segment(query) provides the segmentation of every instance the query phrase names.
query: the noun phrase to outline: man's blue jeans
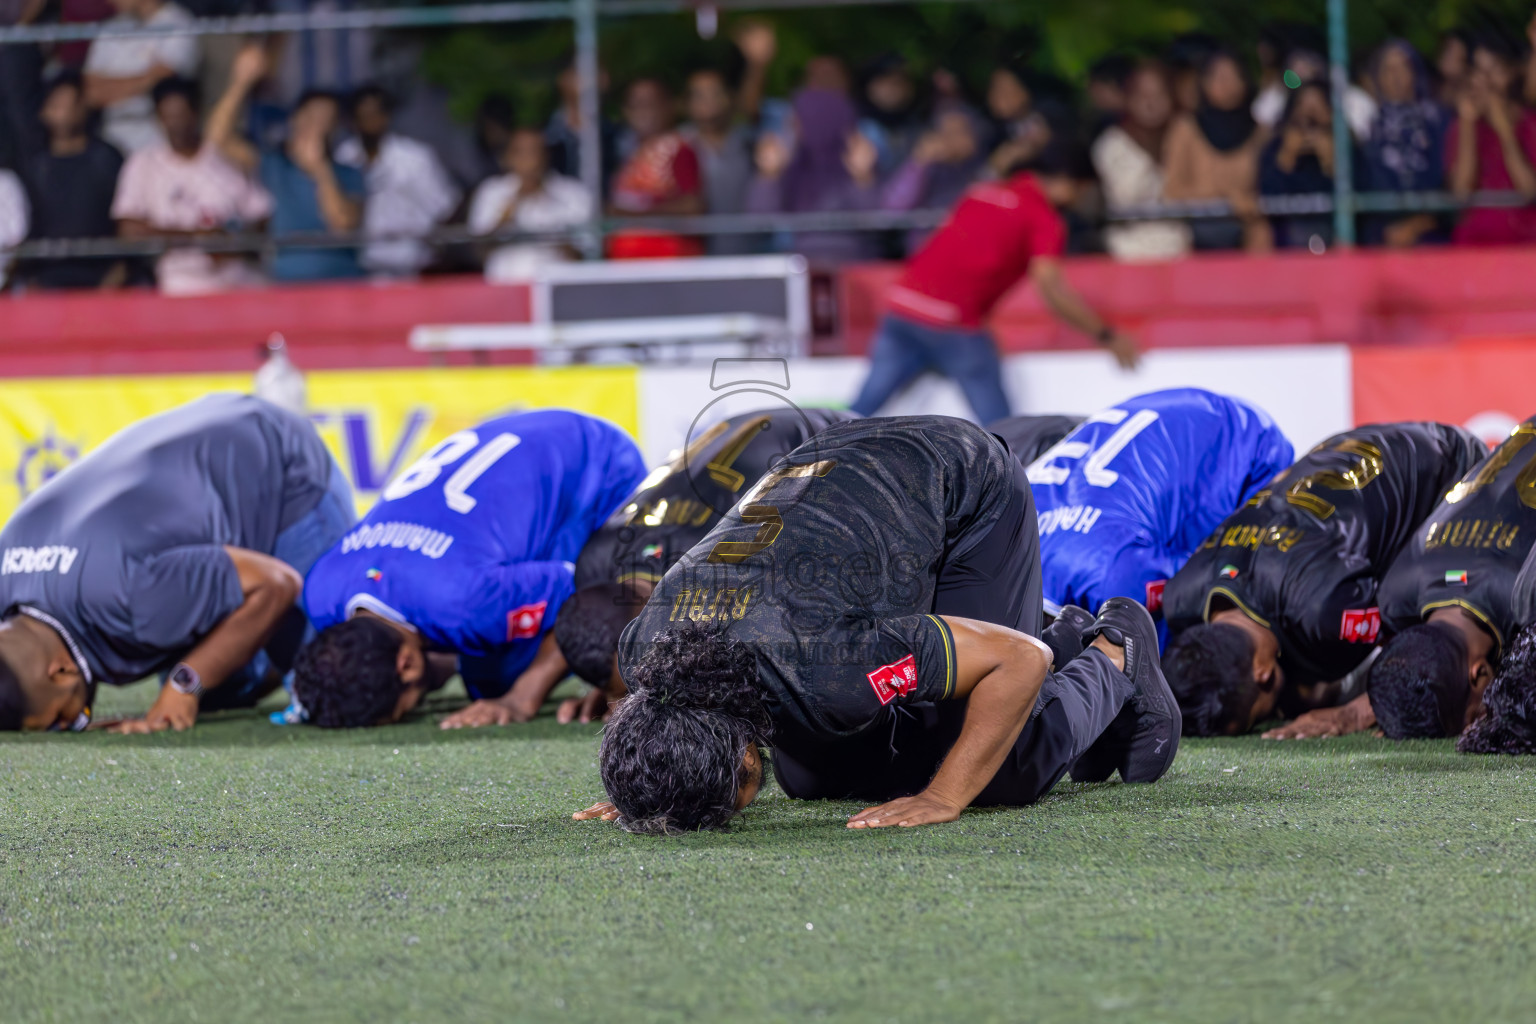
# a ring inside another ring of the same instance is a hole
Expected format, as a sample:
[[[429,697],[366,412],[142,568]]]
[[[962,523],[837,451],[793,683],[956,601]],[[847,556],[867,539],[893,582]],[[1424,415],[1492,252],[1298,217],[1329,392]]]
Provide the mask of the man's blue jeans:
[[[943,329],[921,324],[895,314],[885,316],[871,350],[871,371],[851,408],[862,415],[873,415],[892,397],[925,372],[934,371],[956,380],[981,424],[990,424],[1010,415],[1009,403],[1001,385],[1001,366],[995,343],[989,332]]]
[[[336,544],[357,521],[356,509],[351,487],[341,467],[333,461],[327,490],[314,510],[280,533],[271,554],[305,576],[318,558]],[[252,706],[263,696],[271,668],[283,673],[288,671],[299,648],[313,638],[314,631],[301,607],[296,606],[284,619],[267,645],[257,653],[251,662],[204,695],[201,706],[203,710]]]

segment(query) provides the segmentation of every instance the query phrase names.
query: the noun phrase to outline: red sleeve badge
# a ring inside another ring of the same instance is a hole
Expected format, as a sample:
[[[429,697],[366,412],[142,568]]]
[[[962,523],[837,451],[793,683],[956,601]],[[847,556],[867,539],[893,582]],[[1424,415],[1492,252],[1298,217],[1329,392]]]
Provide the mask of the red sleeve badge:
[[[1164,579],[1147,582],[1145,588],[1145,606],[1150,613],[1157,614],[1162,608],[1164,591],[1168,581]]]
[[[879,668],[866,674],[882,706],[899,696],[907,696],[917,687],[917,672],[914,655],[909,654],[896,662]]]
[[[547,600],[522,606],[509,612],[507,616],[507,641],[513,641],[538,637],[547,606]]]
[[[1381,619],[1379,608],[1344,610],[1342,618],[1340,639],[1349,643],[1374,644],[1377,640],[1380,631]]]

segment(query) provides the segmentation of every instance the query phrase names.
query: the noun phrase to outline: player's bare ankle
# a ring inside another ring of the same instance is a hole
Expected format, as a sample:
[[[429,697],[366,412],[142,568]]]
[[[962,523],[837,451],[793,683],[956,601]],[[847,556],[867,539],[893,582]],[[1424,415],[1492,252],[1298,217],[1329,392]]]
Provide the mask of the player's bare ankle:
[[[1125,668],[1125,654],[1123,646],[1112,643],[1101,633],[1094,638],[1089,646],[1102,652],[1110,659],[1117,669],[1123,672]]]

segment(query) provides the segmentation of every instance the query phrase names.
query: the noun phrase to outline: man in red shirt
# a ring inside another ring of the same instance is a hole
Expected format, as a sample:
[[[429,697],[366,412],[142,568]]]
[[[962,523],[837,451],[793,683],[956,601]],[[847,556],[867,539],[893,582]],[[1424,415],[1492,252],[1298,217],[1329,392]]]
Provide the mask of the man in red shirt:
[[[609,210],[613,216],[686,215],[705,213],[702,178],[697,154],[674,128],[671,95],[663,83],[657,79],[641,78],[630,85],[624,107],[625,120],[634,135],[635,146],[631,156],[618,171],[612,183]],[[668,232],[634,230],[617,232],[610,238],[608,256],[615,259],[696,256],[704,253],[701,241]]]
[[[872,369],[851,409],[863,415],[873,415],[885,402],[927,370],[955,378],[981,423],[991,423],[1010,415],[995,342],[985,323],[999,299],[1026,274],[1058,318],[1107,347],[1123,368],[1134,368],[1139,358],[1135,340],[1107,324],[1064,279],[1059,258],[1065,247],[1066,227],[1056,208],[1074,200],[1079,186],[1066,153],[1050,147],[1006,181],[978,183],[965,193],[944,225],[920,249],[889,296],[890,308],[872,347]]]

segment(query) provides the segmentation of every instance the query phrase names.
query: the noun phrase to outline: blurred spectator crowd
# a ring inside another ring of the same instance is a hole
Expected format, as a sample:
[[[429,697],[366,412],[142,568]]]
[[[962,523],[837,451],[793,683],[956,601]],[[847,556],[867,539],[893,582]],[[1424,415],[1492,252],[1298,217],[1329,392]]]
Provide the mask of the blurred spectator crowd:
[[[616,226],[604,239],[610,259],[795,250],[822,264],[905,256],[924,241],[924,230],[829,230],[695,235],[622,221],[632,217],[946,210],[973,184],[1033,169],[1067,170],[1087,184],[1066,212],[1074,251],[1105,251],[1123,260],[1174,259],[1193,250],[1302,248],[1321,253],[1333,244],[1330,211],[1275,214],[1265,198],[1331,194],[1345,138],[1356,191],[1472,194],[1496,190],[1536,201],[1536,19],[1525,40],[1451,32],[1427,55],[1400,38],[1383,42],[1356,66],[1341,104],[1348,131],[1336,136],[1322,34],[1302,26],[1277,26],[1246,53],[1199,34],[1184,35],[1158,57],[1108,57],[1093,67],[1081,92],[1019,66],[996,65],[974,96],[949,69],[918,76],[895,54],[854,69],[836,56],[810,58],[788,98],[764,94],[778,45],[768,23],[738,22],[729,64],[631,80],[604,94],[601,197],[580,183],[581,114],[574,68],[559,73],[557,107],[544,123],[517,123],[509,98],[490,97],[459,141],[425,87],[404,108],[377,82],[378,40],[355,30],[247,40],[213,36],[105,37],[90,43],[0,46],[0,254],[24,242],[111,238],[163,240],[156,257],[36,256],[13,266],[8,284],[31,290],[156,284],[165,293],[190,294],[280,282],[481,270],[494,282],[526,278],[546,261],[574,258],[573,233],[600,211]],[[1495,245],[1536,241],[1536,206],[1507,204],[1458,212],[1365,213],[1357,219],[1362,243],[1398,247],[1426,244]],[[0,0],[0,25],[114,19],[129,25],[176,25],[196,16],[172,0]],[[1183,218],[1155,213],[1162,204],[1216,203],[1220,216]],[[352,245],[302,244],[330,234],[350,235]],[[260,260],[239,239],[269,238]]]

